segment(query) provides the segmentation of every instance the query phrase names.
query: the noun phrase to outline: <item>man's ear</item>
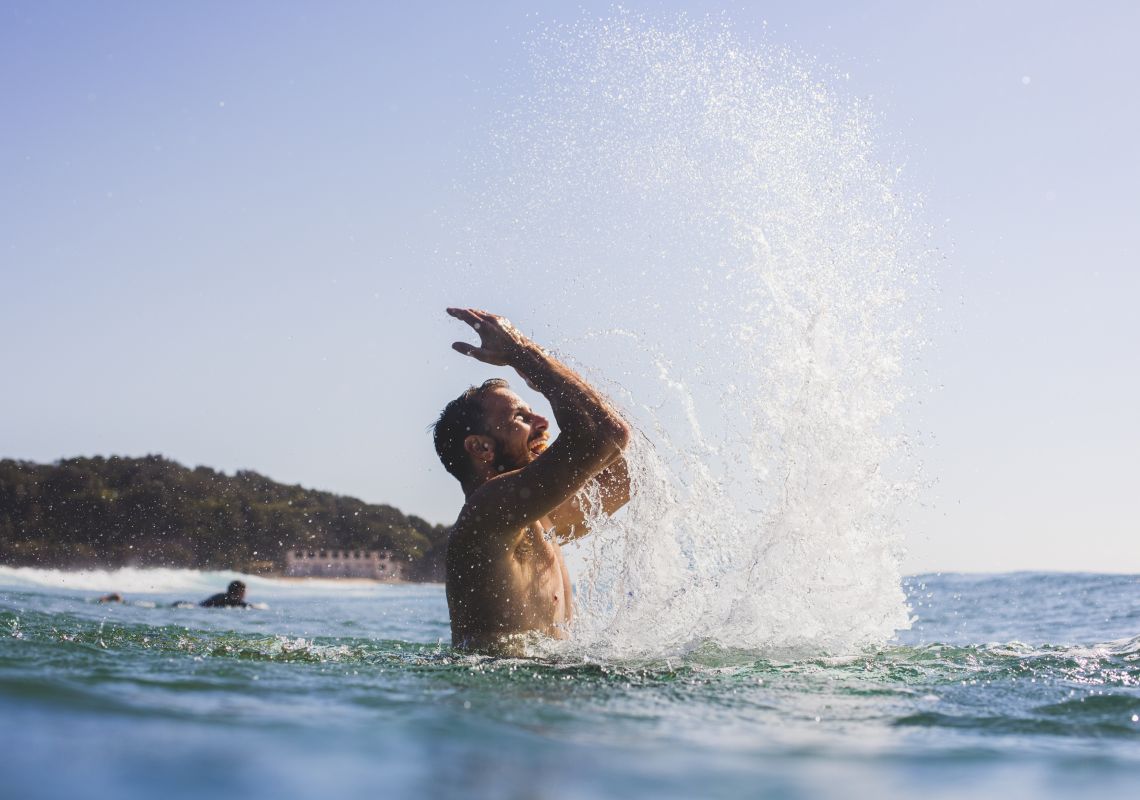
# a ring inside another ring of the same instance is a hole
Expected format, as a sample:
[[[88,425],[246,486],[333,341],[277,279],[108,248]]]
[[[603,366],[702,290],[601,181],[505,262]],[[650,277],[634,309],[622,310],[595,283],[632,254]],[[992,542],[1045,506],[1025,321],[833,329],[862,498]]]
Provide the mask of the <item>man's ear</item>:
[[[464,440],[464,449],[473,460],[477,462],[488,462],[492,460],[494,456],[494,442],[490,437],[472,434],[467,436]]]

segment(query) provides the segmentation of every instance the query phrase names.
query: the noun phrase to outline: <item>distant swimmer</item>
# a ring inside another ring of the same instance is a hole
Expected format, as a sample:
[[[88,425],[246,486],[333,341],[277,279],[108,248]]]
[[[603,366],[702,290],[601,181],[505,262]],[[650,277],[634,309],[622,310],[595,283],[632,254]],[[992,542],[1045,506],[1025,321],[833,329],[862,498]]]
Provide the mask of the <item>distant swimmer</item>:
[[[96,602],[101,604],[118,603],[125,603],[123,596],[117,592],[113,592],[106,595],[99,597]]]
[[[213,595],[200,603],[200,607],[212,608],[217,607],[233,607],[248,608],[252,606],[245,602],[246,586],[242,581],[234,580],[228,586],[226,592]]]
[[[550,402],[561,433],[548,448],[548,421],[534,411],[499,378],[469,389],[446,406],[434,426],[434,446],[446,469],[460,481],[466,500],[450,533],[446,563],[446,588],[454,647],[494,653],[512,653],[512,636],[533,632],[564,639],[572,614],[571,582],[559,545],[588,533],[582,490],[594,480],[603,512],[612,514],[629,500],[630,484],[623,452],[631,436],[628,424],[593,387],[514,328],[505,318],[474,309],[448,308],[448,313],[473,327],[481,339],[479,347],[460,341],[452,345],[458,352],[488,364],[511,367]]]

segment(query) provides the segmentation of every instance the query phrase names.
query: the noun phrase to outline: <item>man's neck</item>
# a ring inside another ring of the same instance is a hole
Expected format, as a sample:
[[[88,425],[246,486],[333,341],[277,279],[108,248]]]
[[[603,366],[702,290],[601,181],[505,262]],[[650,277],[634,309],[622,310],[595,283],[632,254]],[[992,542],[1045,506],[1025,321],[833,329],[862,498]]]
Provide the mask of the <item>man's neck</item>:
[[[461,486],[464,492],[465,498],[468,498],[488,481],[492,476],[488,475],[486,476],[480,476],[473,478],[468,481],[461,482]]]

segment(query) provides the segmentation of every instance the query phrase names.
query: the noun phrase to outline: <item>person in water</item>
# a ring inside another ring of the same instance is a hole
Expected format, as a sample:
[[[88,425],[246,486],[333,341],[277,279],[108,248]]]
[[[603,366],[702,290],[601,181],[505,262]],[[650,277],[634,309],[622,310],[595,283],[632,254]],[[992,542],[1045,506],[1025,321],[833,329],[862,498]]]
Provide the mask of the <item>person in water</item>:
[[[121,594],[117,592],[113,592],[106,595],[99,597],[96,602],[100,604],[122,603],[126,602]]]
[[[199,607],[236,607],[247,608],[251,605],[245,602],[246,586],[241,580],[234,580],[228,586],[226,592],[213,595],[200,603]]]
[[[549,400],[561,434],[549,445],[548,421],[534,411],[499,378],[469,389],[446,406],[434,426],[434,446],[444,466],[460,483],[465,495],[464,504],[450,532],[446,562],[446,591],[455,648],[505,654],[517,646],[518,635],[533,632],[565,639],[572,612],[571,582],[559,545],[588,533],[582,490],[594,480],[604,513],[612,514],[629,500],[629,475],[622,452],[629,442],[630,427],[602,396],[585,381],[514,328],[506,319],[477,309],[448,308],[448,314],[470,325],[480,336],[480,346],[458,341],[452,345],[457,352],[488,364],[512,367],[526,383]]]

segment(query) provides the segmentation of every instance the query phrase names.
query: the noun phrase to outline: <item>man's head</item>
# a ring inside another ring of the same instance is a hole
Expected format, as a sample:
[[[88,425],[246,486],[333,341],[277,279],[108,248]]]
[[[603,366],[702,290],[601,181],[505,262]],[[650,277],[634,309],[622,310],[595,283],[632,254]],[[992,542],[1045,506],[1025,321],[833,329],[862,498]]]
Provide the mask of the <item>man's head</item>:
[[[228,599],[239,602],[244,600],[244,598],[246,591],[246,586],[242,581],[234,580],[228,585],[226,593]]]
[[[546,447],[548,422],[533,412],[509,387],[504,379],[490,379],[477,387],[473,386],[447,405],[434,425],[434,440],[436,451],[446,469],[466,487],[480,482],[493,474],[520,468],[539,454]]]

